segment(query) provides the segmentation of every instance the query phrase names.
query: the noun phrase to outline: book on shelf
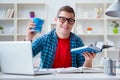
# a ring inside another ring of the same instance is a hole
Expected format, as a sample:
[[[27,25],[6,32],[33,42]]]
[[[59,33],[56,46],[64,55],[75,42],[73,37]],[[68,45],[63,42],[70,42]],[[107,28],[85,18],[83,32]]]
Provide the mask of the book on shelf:
[[[14,9],[7,9],[5,16],[5,18],[13,18],[14,14]]]
[[[13,18],[14,14],[14,9],[11,9],[11,11],[9,17],[9,18]]]
[[[58,73],[94,73],[103,72],[103,69],[99,68],[95,68],[83,67],[77,67],[79,68],[73,67],[69,67],[67,68],[57,68],[54,70]]]
[[[5,16],[5,18],[9,18],[10,13],[11,11],[11,9],[7,9]]]
[[[107,48],[114,47],[110,45],[103,45],[103,42],[97,42],[94,44],[90,45],[76,48],[71,49],[71,52],[77,53],[81,53],[86,52],[93,53],[91,52],[98,53],[104,51],[102,50]]]

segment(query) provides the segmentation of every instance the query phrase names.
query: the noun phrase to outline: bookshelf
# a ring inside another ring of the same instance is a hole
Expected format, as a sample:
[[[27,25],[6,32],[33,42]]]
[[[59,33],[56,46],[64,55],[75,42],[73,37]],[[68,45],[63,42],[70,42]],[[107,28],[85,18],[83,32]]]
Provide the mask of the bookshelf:
[[[4,27],[3,33],[1,34],[0,35],[0,41],[19,41],[24,40],[24,38],[26,34],[26,28],[28,23],[31,19],[29,13],[31,12],[29,11],[34,11],[35,13],[35,17],[38,17],[45,20],[43,21],[45,22],[43,26],[42,32],[40,33],[39,34],[39,35],[43,33],[46,33],[47,31],[47,7],[45,3],[0,3],[0,13],[1,11],[0,20],[0,25]],[[9,12],[9,10],[10,8],[12,13]],[[10,16],[8,18],[8,12]]]
[[[117,59],[119,54],[118,55],[119,51],[118,48],[118,44],[120,44],[120,27],[119,25],[119,30],[118,34],[113,34],[112,29],[113,29],[112,25],[111,27],[112,21],[117,21],[120,25],[120,18],[109,17],[104,14],[105,11],[111,3],[77,3],[75,4],[76,18],[76,24],[74,29],[74,33],[75,33],[79,36],[80,36],[83,41],[85,44],[86,45],[92,44],[93,43],[97,41],[101,41],[105,44],[111,44],[109,45],[113,44],[112,45],[114,44],[115,47],[108,49],[104,50],[103,52],[99,54],[98,52],[97,57],[95,57],[93,64],[99,64],[102,57],[109,57],[113,59],[114,60],[116,60]],[[89,35],[87,32],[87,28],[90,27],[93,29],[91,33]],[[83,28],[79,30],[82,30],[82,33],[77,33],[79,29],[77,28]],[[98,18],[98,10],[100,15]]]

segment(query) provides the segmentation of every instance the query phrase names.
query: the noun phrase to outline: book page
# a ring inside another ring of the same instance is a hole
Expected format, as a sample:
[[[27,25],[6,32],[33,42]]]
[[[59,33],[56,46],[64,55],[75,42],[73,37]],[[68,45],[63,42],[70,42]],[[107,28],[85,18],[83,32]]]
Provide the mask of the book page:
[[[11,14],[11,9],[7,9],[5,16],[5,18],[9,18],[10,12]]]
[[[57,68],[56,71],[58,73],[73,73],[80,72],[81,73],[83,71],[78,68],[74,67],[70,67],[68,68]]]
[[[84,67],[80,67],[78,68],[84,72],[82,73],[92,73],[95,72],[93,73],[103,72],[103,69],[99,68],[94,68]]]
[[[11,9],[11,10],[10,14],[8,18],[13,18],[14,10],[15,9]]]
[[[102,49],[103,45],[103,42],[99,42],[101,41],[95,43],[97,44],[95,46],[101,49]]]
[[[95,72],[93,73],[103,72],[103,69],[99,68],[95,68],[81,67],[78,68],[74,67],[70,67],[66,68],[59,68],[53,69],[58,73],[92,73]]]

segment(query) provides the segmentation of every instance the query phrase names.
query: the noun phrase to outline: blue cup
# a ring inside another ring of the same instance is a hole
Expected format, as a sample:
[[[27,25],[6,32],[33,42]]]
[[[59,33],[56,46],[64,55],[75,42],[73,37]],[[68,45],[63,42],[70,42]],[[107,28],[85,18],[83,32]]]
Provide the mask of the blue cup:
[[[35,24],[35,27],[30,29],[35,32],[37,32],[35,33],[41,32],[44,21],[43,19],[38,18],[34,18],[32,19],[34,24]]]

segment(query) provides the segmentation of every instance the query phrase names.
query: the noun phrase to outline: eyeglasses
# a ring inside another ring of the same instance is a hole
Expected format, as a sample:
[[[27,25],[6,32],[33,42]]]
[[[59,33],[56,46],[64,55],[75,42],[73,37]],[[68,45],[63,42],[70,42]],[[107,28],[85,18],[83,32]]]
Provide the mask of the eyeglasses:
[[[72,24],[70,25],[74,24],[75,20],[71,18],[61,17],[63,16],[58,16],[60,22],[64,23],[64,22],[68,21],[68,24]]]

